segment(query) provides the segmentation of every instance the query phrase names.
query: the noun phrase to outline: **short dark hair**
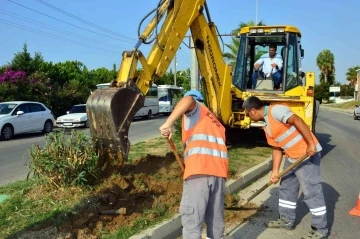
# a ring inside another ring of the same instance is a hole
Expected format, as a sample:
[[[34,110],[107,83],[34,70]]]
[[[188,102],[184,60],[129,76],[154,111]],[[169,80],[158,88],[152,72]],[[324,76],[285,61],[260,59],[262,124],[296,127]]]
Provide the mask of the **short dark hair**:
[[[243,105],[243,109],[248,110],[248,111],[252,109],[253,108],[257,110],[261,109],[262,108],[264,104],[263,103],[258,97],[254,96],[252,96],[248,97],[244,102]]]
[[[277,45],[275,44],[270,44],[269,49],[271,48],[276,49],[277,49]]]

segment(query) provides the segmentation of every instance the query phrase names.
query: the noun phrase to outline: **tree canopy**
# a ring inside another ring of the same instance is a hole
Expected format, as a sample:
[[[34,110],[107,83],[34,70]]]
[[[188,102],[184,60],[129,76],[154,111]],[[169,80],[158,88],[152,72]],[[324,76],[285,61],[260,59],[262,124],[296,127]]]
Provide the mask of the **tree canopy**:
[[[15,53],[12,60],[6,64],[0,67],[0,102],[15,100],[21,100],[38,101],[47,105],[53,112],[56,117],[66,113],[74,104],[86,103],[87,99],[92,91],[96,89],[96,85],[100,83],[107,83],[117,78],[118,71],[116,65],[114,64],[108,68],[102,67],[90,70],[81,61],[68,61],[56,63],[45,61],[41,53],[35,52],[33,56],[28,52],[27,45],[24,44],[22,51]],[[190,69],[176,72],[178,86],[183,86],[186,90],[190,89]],[[157,81],[156,84],[173,84],[174,73],[170,72],[166,72],[165,76]]]

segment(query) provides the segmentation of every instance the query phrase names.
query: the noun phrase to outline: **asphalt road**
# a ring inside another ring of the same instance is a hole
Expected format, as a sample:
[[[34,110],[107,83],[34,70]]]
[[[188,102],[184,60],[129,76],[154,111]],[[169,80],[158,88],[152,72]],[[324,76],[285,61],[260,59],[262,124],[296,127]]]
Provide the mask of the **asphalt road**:
[[[12,141],[0,141],[0,186],[19,180],[25,180],[29,170],[25,164],[29,156],[29,150],[33,145],[37,145],[43,146],[45,143],[45,138],[43,134],[39,133],[27,134],[16,136]],[[131,144],[132,144],[156,137],[160,136],[158,128],[167,118],[163,116],[157,116],[149,120],[137,119],[131,124],[129,132],[129,137]],[[89,129],[79,129],[83,131],[90,136]]]
[[[329,238],[354,239],[360,238],[360,217],[355,217],[348,214],[349,210],[356,206],[360,190],[360,120],[354,121],[351,113],[342,113],[330,111],[321,108],[317,121],[317,131],[316,135],[320,142],[323,148],[322,154],[321,171],[328,215],[328,221],[331,231]],[[232,230],[231,236],[236,239],[240,238],[249,239],[257,238],[262,239],[277,239],[300,238],[310,231],[311,219],[311,215],[303,201],[303,196],[300,195],[297,208],[297,214],[296,229],[292,231],[266,228],[264,224],[270,220],[278,219],[278,184],[270,187],[252,201],[258,205],[262,205],[264,209],[244,223]],[[250,187],[240,193],[240,198],[246,198],[252,194],[257,187],[264,185],[269,179],[268,175],[255,183]]]

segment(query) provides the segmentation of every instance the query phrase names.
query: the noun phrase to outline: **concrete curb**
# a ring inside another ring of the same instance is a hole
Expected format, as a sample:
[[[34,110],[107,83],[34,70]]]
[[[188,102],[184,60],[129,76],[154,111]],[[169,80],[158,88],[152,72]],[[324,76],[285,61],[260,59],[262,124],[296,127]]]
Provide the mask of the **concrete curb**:
[[[182,229],[181,218],[180,214],[176,214],[174,217],[155,226],[145,230],[139,234],[133,236],[128,239],[173,239],[179,237],[182,233]],[[231,194],[243,189],[249,185],[262,176],[270,171],[272,167],[272,157],[270,157],[263,162],[249,169],[243,173],[241,175],[237,180],[228,180],[226,184],[225,194]]]
[[[225,194],[232,194],[246,187],[250,184],[270,171],[272,167],[272,157],[270,157],[263,162],[253,167],[242,173],[240,177],[236,180],[228,180],[226,184],[226,189]]]

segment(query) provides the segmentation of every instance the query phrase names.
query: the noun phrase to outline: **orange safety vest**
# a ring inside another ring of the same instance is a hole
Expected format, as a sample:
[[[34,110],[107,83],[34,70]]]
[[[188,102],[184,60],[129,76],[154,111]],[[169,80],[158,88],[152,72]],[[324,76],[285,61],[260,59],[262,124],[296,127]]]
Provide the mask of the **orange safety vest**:
[[[267,131],[265,125],[264,129],[266,136],[268,144],[275,147],[279,147],[283,149],[286,156],[291,158],[296,159],[304,155],[305,155],[307,148],[307,144],[300,132],[296,128],[294,125],[288,125],[278,121],[272,116],[272,104],[268,109],[267,116],[268,114],[268,121],[267,123],[271,133],[271,136]],[[320,144],[312,132],[311,133],[312,137],[317,149],[321,148]]]
[[[182,142],[185,147],[184,155],[185,169],[183,178],[184,180],[190,176],[195,175],[210,175],[227,178],[228,174],[228,151],[225,142],[225,128],[210,111],[207,107],[199,104],[200,116],[198,121],[190,130],[185,130],[184,125],[184,115],[182,119]]]

